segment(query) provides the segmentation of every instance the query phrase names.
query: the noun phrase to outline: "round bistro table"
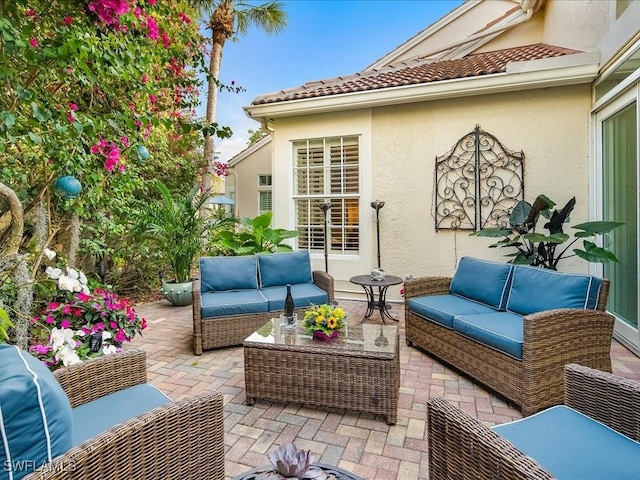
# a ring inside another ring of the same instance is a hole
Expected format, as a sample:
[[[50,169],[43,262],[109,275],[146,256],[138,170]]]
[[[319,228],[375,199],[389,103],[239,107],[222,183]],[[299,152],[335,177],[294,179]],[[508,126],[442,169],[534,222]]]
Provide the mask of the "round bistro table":
[[[390,307],[386,302],[386,294],[388,287],[395,285],[401,284],[403,281],[401,277],[391,275],[387,275],[381,280],[375,280],[369,275],[360,275],[350,278],[350,282],[362,286],[367,296],[367,310],[363,318],[359,323],[363,323],[368,320],[376,309],[380,312],[381,320],[386,324],[385,318],[396,322],[400,321],[391,316],[387,311]],[[374,287],[378,287],[378,300],[375,299]]]
[[[364,480],[360,477],[359,477],[354,474],[334,466],[320,463],[313,463],[312,465],[318,467],[327,474],[327,480]],[[239,476],[234,478],[234,480],[255,480],[261,472],[269,471],[269,467],[264,467],[262,468],[254,469]]]

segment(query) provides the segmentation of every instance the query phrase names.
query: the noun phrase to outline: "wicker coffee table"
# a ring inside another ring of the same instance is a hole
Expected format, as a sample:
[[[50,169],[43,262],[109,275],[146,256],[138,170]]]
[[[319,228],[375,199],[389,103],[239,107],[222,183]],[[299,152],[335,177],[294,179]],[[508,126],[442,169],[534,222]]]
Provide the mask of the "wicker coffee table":
[[[273,319],[244,340],[244,362],[247,405],[252,405],[257,398],[280,402],[288,402],[354,410],[384,415],[388,424],[396,424],[399,389],[399,344],[397,327],[389,325],[359,325],[346,327],[337,339],[326,342],[313,339],[300,326],[292,330],[282,330],[278,319]]]

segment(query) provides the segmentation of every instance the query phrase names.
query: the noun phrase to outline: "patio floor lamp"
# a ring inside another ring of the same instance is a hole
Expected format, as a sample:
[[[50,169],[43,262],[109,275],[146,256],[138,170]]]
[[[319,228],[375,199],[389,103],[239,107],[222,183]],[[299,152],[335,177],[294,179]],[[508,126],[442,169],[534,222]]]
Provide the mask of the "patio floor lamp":
[[[327,213],[331,206],[331,200],[326,199],[320,204],[319,208],[322,210],[324,217],[324,246],[325,266],[325,270],[328,274],[328,254],[327,231]]]
[[[379,212],[386,202],[377,200],[370,203],[371,207],[375,209],[376,215],[376,221],[377,243],[377,253],[378,267],[380,270],[381,266],[380,243],[379,215]]]

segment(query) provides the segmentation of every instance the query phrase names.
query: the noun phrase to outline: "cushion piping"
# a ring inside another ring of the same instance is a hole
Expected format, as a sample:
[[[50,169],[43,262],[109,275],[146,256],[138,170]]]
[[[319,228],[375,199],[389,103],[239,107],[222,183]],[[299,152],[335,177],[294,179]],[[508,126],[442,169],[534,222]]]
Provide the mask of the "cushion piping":
[[[50,435],[49,433],[48,424],[42,398],[42,394],[40,386],[38,382],[38,376],[29,366],[21,352],[17,347],[15,347],[19,357],[20,357],[28,372],[32,375],[34,383],[36,387],[38,402],[40,410],[46,440],[47,450],[47,456],[48,462],[52,462],[51,441]]]
[[[0,406],[0,434],[2,438],[5,452],[5,456],[11,468],[8,469],[8,480],[13,480],[13,476],[12,459],[10,452],[8,441],[6,434],[6,428],[4,422],[4,418],[2,413],[2,409]]]

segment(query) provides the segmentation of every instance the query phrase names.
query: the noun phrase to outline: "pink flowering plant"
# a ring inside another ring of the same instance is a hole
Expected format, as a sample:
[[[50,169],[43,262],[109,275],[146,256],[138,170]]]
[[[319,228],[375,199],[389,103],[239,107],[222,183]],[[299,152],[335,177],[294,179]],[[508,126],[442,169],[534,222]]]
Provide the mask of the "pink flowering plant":
[[[67,267],[65,271],[59,268],[47,267],[46,272],[48,278],[55,281],[57,288],[55,299],[49,303],[41,314],[32,319],[32,338],[30,351],[39,358],[52,370],[77,363],[90,358],[115,353],[121,350],[122,344],[131,340],[146,328],[146,320],[138,316],[130,300],[125,298],[121,299],[112,291],[97,287],[92,293],[88,287],[86,276],[80,271]]]

